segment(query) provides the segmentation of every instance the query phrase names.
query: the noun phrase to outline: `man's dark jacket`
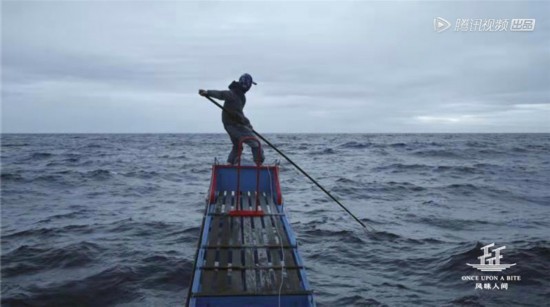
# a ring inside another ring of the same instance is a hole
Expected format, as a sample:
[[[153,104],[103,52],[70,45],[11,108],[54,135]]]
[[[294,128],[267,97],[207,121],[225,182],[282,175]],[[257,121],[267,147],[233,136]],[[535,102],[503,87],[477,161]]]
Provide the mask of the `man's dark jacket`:
[[[243,90],[239,83],[233,81],[229,86],[229,90],[220,91],[214,90],[208,90],[206,95],[213,97],[217,99],[224,100],[224,108],[230,111],[233,114],[228,114],[228,112],[222,111],[222,121],[224,125],[228,125],[239,126],[243,125],[250,126],[250,121],[244,116],[243,109],[246,102],[246,98]]]

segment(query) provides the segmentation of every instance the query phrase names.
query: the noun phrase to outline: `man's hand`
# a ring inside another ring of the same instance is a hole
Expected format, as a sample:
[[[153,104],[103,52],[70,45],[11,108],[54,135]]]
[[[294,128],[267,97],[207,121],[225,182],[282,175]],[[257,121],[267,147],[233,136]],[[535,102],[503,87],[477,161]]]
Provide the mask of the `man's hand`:
[[[199,95],[203,96],[207,96],[207,91],[202,89],[199,89]]]

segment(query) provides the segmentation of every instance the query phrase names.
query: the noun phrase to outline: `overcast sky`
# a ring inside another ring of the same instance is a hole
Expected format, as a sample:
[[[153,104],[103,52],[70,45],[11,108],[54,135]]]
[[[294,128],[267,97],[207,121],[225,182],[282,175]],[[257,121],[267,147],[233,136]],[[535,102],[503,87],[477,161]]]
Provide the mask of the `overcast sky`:
[[[2,132],[223,132],[220,111],[197,93],[197,89],[226,89],[228,84],[244,72],[250,73],[259,84],[248,93],[245,113],[259,132],[550,132],[550,2],[376,2],[326,1],[278,2],[100,1],[2,1]],[[456,18],[490,19],[536,18],[536,27],[534,32],[454,32]],[[439,34],[433,30],[433,17],[444,17],[454,25],[448,30]]]

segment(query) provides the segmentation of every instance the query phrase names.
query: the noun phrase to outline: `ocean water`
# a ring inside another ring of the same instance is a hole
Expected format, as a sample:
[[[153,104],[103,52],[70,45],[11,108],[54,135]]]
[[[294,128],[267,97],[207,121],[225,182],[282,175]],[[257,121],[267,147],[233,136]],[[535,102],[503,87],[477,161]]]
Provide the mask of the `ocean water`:
[[[281,160],[281,183],[287,211],[319,306],[548,306],[550,297],[550,134],[544,134],[286,134],[267,136],[376,231],[368,233],[272,150],[266,149],[267,163]],[[164,134],[108,135],[59,134],[55,135],[1,135],[1,301],[3,306],[176,306],[185,303],[210,175],[210,169],[215,157],[224,162],[230,146],[228,136],[221,134]],[[481,247],[494,242],[498,246],[506,245],[501,262],[517,264],[502,273],[482,273],[465,264],[478,262]],[[475,290],[475,282],[461,280],[464,275],[520,275],[520,281],[509,281],[507,290]]]

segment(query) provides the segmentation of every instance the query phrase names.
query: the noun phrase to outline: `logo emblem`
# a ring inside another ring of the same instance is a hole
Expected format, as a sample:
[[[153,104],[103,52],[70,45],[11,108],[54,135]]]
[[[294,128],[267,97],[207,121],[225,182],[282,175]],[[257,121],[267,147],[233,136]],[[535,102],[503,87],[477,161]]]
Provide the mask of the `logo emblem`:
[[[481,271],[487,272],[499,272],[509,268],[512,266],[516,265],[516,263],[512,264],[501,264],[500,261],[503,257],[499,252],[507,247],[505,246],[500,247],[492,249],[490,252],[489,249],[495,246],[495,243],[492,243],[482,247],[483,255],[476,258],[480,259],[480,264],[471,264],[467,263],[467,265],[475,268]]]
[[[434,30],[439,33],[444,31],[448,29],[451,25],[446,19],[440,17],[436,17],[433,22]]]

